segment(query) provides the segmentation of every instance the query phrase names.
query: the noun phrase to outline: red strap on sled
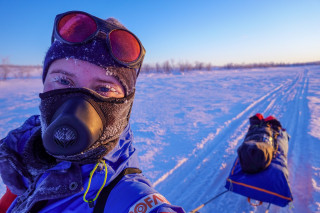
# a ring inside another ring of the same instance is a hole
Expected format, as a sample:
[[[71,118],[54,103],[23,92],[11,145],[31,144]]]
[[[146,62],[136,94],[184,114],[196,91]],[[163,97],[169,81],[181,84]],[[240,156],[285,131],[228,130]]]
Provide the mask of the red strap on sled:
[[[251,203],[251,198],[248,197],[248,201],[250,205],[254,206],[258,206],[262,205],[263,202],[262,201],[258,201],[260,202],[255,204],[253,203]]]
[[[263,115],[259,113],[258,113],[255,115],[260,121],[264,119]]]
[[[0,201],[0,213],[6,213],[7,209],[9,208],[11,204],[15,199],[18,196],[14,194],[9,190],[8,186],[6,192],[1,198]]]
[[[267,121],[266,122],[274,120],[275,120],[277,119],[273,116],[269,116],[263,120]]]

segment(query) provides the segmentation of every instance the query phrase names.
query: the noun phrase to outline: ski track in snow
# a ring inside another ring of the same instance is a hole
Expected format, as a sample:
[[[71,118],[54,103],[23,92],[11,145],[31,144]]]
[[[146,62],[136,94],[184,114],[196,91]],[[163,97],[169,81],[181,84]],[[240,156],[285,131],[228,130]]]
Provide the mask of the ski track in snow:
[[[271,114],[276,116],[291,135],[291,139],[289,143],[289,153],[288,157],[289,173],[289,177],[294,198],[293,209],[286,208],[282,208],[272,205],[270,209],[271,212],[312,212],[319,211],[319,162],[313,148],[319,148],[319,138],[312,138],[308,133],[310,128],[319,128],[319,122],[314,122],[315,127],[309,127],[310,114],[307,100],[309,83],[309,73],[308,69],[301,68],[293,78],[281,79],[283,82],[277,87],[250,104],[247,108],[234,116],[217,129],[215,133],[211,133],[199,143],[184,162],[185,163],[176,169],[176,175],[171,171],[171,177],[161,178],[162,185],[157,181],[158,188],[166,194],[169,199],[177,201],[177,203],[184,206],[186,210],[190,210],[198,206],[208,200],[215,195],[224,190],[225,179],[228,175],[234,160],[237,146],[242,142],[248,127],[248,118],[259,111],[266,116]],[[245,212],[264,212],[265,208],[251,207],[243,196],[236,196],[229,192],[221,198],[221,201],[209,203],[201,212],[212,212],[213,210],[219,212],[238,212],[238,208]],[[174,185],[176,189],[188,189],[183,191],[183,196],[170,188],[169,185]],[[319,73],[312,73],[318,77]],[[225,140],[225,144],[220,142]],[[195,167],[197,171],[192,171]],[[313,168],[312,165],[318,165]]]
[[[171,203],[183,206],[186,211],[190,211],[224,190],[225,182],[235,159],[237,147],[241,144],[249,125],[248,118],[259,112],[266,116],[273,115],[279,119],[290,135],[288,159],[289,179],[294,200],[292,210],[287,207],[281,208],[271,204],[270,212],[320,212],[320,160],[318,153],[320,146],[320,66],[302,66],[300,67],[290,67],[238,70],[197,71],[188,73],[160,74],[141,74],[138,80],[136,97],[131,118],[131,123],[135,138],[135,145],[139,153],[141,165],[145,175],[150,178],[154,185]],[[0,94],[1,103],[0,122],[1,137],[5,136],[9,130],[19,126],[28,117],[33,114],[37,114],[39,101],[37,94],[41,89],[41,79],[29,79],[27,80],[10,80],[6,82],[0,82],[0,89],[4,92]],[[264,212],[268,204],[257,207],[250,206],[245,197],[234,193],[228,192],[201,209],[200,213],[223,212]],[[4,184],[0,181],[0,195],[4,193]]]

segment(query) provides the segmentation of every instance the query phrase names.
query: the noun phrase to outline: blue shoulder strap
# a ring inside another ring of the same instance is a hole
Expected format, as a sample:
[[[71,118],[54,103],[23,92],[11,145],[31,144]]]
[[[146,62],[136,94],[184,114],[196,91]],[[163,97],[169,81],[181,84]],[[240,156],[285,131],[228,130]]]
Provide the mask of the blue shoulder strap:
[[[97,200],[96,204],[94,208],[93,213],[103,213],[104,211],[105,205],[107,201],[109,195],[112,190],[123,177],[128,174],[142,173],[142,171],[140,169],[136,168],[126,168],[107,186],[103,188]]]

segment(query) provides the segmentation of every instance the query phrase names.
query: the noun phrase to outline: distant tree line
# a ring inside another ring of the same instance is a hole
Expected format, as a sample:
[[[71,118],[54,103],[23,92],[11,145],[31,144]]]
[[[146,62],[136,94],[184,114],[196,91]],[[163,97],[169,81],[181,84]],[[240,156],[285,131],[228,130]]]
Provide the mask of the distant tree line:
[[[156,72],[169,73],[175,71],[180,72],[196,70],[212,70],[213,68],[212,64],[211,63],[195,62],[196,63],[182,62],[176,63],[172,60],[168,61],[166,61],[162,63],[157,63],[153,65],[148,64],[144,63],[141,69],[141,72],[149,73],[152,72]]]
[[[181,72],[197,70],[203,70],[207,71],[221,69],[243,69],[258,68],[277,67],[292,66],[315,65],[320,65],[320,61],[315,62],[299,63],[276,63],[272,62],[266,63],[252,63],[248,64],[242,63],[243,64],[229,63],[228,64],[221,66],[214,66],[210,63],[197,62],[193,63],[186,62],[182,63],[176,63],[175,64],[173,60],[169,61],[166,61],[162,63],[157,63],[154,65],[144,64],[141,69],[141,72],[149,73],[152,72],[160,72],[164,73],[177,72]]]
[[[40,65],[14,65],[10,63],[10,58],[8,57],[3,57],[2,59],[1,57],[0,72],[0,80],[6,80],[12,78],[25,78],[36,77],[41,76],[42,68],[42,66]]]
[[[41,76],[42,70],[42,66],[39,65],[35,66],[27,66],[4,64],[0,64],[0,80],[6,80],[12,78],[30,78],[36,76]]]
[[[221,68],[228,69],[239,69],[244,68],[242,69],[259,68],[277,67],[298,66],[311,65],[320,65],[320,61],[316,61],[318,62],[314,62],[296,63],[276,63],[272,62],[264,63],[255,63],[247,64],[243,63],[241,64],[229,63],[221,67]]]
[[[196,62],[192,63],[188,62],[182,62],[176,63],[172,60],[161,63],[157,63],[153,65],[148,64],[144,63],[141,69],[141,73],[169,73],[176,72],[199,71],[205,71],[225,69],[241,69],[260,68],[275,67],[292,66],[315,65],[320,65],[320,61],[315,62],[303,63],[295,63],[291,64],[285,63],[272,63],[274,62],[266,63],[261,63],[241,64],[229,63],[223,66],[214,66],[210,63]],[[5,80],[9,78],[24,78],[37,77],[41,76],[42,70],[42,65],[29,66],[15,65],[10,64],[8,58],[2,59],[2,64],[0,64],[0,80]]]

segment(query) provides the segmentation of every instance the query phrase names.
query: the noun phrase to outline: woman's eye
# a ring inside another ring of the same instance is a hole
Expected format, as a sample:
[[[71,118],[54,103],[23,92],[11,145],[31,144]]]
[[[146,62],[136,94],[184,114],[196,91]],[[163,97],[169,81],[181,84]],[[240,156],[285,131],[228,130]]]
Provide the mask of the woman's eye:
[[[62,85],[67,86],[71,86],[72,85],[71,81],[64,77],[57,77],[53,80],[56,82],[57,82]]]
[[[100,90],[102,92],[107,92],[111,91],[111,88],[107,87],[101,87]]]
[[[114,96],[111,94],[118,94],[118,91],[113,87],[109,85],[104,85],[106,86],[102,86],[97,89],[97,92],[102,95],[105,96],[109,96],[107,97]]]
[[[60,83],[64,85],[70,85],[70,82],[68,80],[64,79],[60,79]]]

